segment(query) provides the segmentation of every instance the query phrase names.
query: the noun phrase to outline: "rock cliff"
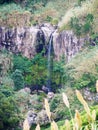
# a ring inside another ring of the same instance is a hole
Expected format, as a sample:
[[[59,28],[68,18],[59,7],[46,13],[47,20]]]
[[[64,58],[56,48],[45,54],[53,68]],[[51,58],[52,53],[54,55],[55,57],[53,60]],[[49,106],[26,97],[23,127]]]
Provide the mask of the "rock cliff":
[[[47,49],[49,41],[50,34],[54,31],[53,36],[53,45],[55,57],[58,61],[63,54],[65,55],[67,60],[69,61],[71,58],[72,57],[80,50],[87,39],[83,38],[77,38],[72,31],[66,31],[58,32],[58,30],[54,27],[48,24],[44,24],[40,26],[24,27],[10,28],[4,27],[0,27],[0,50],[5,49],[6,49],[16,54],[20,53],[24,56],[29,57],[27,58],[32,58],[35,54],[40,52],[44,49],[45,49],[47,53]]]

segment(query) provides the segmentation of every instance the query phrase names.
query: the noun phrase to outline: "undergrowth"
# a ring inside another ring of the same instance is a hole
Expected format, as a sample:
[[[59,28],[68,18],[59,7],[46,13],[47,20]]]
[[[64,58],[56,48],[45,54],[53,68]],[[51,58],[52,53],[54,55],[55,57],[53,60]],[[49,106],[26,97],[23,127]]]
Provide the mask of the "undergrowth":
[[[76,95],[78,99],[83,106],[85,111],[83,113],[79,113],[79,112],[76,108],[74,116],[72,116],[71,107],[71,106],[68,99],[67,95],[64,93],[62,93],[62,95],[63,101],[67,108],[69,112],[69,114],[71,118],[70,122],[68,119],[66,119],[64,124],[61,123],[59,124],[63,124],[62,125],[58,127],[57,123],[51,118],[51,114],[49,104],[47,99],[45,99],[45,107],[47,115],[51,123],[50,126],[52,127],[49,129],[54,130],[97,130],[98,128],[97,122],[98,110],[97,111],[98,106],[92,107],[94,108],[89,108],[88,104],[87,103],[84,99],[80,92],[77,89],[76,91]],[[23,126],[23,130],[29,130],[30,128],[29,123],[28,125],[28,121],[27,118],[24,122]],[[35,130],[39,130],[41,129],[39,124],[37,125]],[[98,84],[96,84],[96,89],[98,92]]]

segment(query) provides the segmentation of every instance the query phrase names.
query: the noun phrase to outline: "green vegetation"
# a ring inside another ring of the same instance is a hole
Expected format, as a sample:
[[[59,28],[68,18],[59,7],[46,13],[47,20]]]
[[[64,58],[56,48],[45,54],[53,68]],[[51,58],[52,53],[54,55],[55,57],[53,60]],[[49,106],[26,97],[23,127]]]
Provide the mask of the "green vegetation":
[[[71,108],[72,114],[74,117],[74,112],[76,108],[80,110],[81,112],[83,109],[83,108],[79,101],[78,101],[74,91],[75,90],[71,88],[67,88],[59,91],[61,92],[60,94],[56,94],[52,100],[50,102],[50,108],[51,112],[55,113],[56,122],[57,121],[58,121],[62,119],[62,120],[66,119],[70,119],[70,116],[69,111],[65,106],[64,108],[63,100],[61,100],[62,98],[62,94],[61,93],[63,92],[67,93],[67,94],[69,97],[70,104]]]
[[[52,89],[55,93],[55,96],[49,101],[50,105],[50,110],[55,114],[55,118],[58,124],[60,130],[64,130],[66,126],[63,126],[65,119],[70,119],[69,123],[72,128],[72,122],[69,109],[65,107],[63,101],[60,99],[62,98],[61,93],[66,92],[69,98],[70,103],[70,107],[72,116],[74,116],[74,111],[75,113],[76,107],[81,112],[83,109],[75,94],[74,89],[78,89],[82,90],[87,87],[93,94],[96,92],[95,85],[97,79],[98,81],[98,46],[97,48],[98,42],[98,0],[38,0],[0,0],[0,26],[7,26],[11,28],[13,27],[31,26],[34,24],[40,24],[44,22],[48,22],[54,25],[58,25],[60,29],[64,30],[65,29],[69,29],[73,30],[76,35],[80,37],[87,36],[91,36],[91,42],[86,43],[79,54],[78,54],[68,63],[64,62],[67,61],[63,55],[59,61],[55,61],[52,55],[52,62],[51,81]],[[30,90],[24,89],[26,87],[30,88],[33,87],[38,86],[38,89],[41,89],[43,85],[47,86],[48,77],[47,62],[47,57],[42,50],[41,53],[39,47],[36,43],[36,51],[39,53],[35,55],[33,59],[29,59],[20,55],[16,55],[10,54],[5,50],[0,51],[0,130],[10,130],[14,129],[17,130],[20,122],[24,119],[25,114],[30,110],[34,109],[36,113],[43,109],[43,104],[44,98],[47,98],[47,94],[40,92],[36,96],[35,92],[32,94],[30,94]],[[81,114],[83,130],[90,130],[92,126],[97,129],[98,110],[98,106],[93,106],[91,109],[89,114],[84,112]],[[42,126],[42,130],[49,130],[49,124],[46,126]],[[88,120],[88,116],[90,115],[91,120]],[[42,41],[40,41],[40,45],[42,46]],[[96,110],[96,114],[95,114],[93,110]],[[94,105],[91,101],[90,104]],[[96,119],[93,117],[92,116],[96,116]],[[82,103],[83,107],[85,105]],[[86,103],[86,107],[88,108]]]
[[[85,34],[89,34],[87,33],[91,34],[92,30],[93,19],[94,19],[92,14],[87,14],[87,16],[86,16],[84,21],[81,20],[75,17],[73,18],[71,18],[70,25],[69,25],[74,32],[75,32],[75,34],[79,36]],[[82,22],[81,23],[81,21],[82,21]]]
[[[97,56],[98,58],[97,54],[98,48],[97,46],[90,49],[88,48],[85,48],[85,50],[78,54],[76,56],[71,62],[67,64],[66,68],[67,72],[66,70],[66,74],[68,77],[67,83],[68,81],[70,84],[70,86],[80,89],[84,87],[87,87],[92,88],[90,89],[94,91],[95,89],[95,83],[98,78],[98,71]]]
[[[22,74],[22,72],[21,71],[16,69],[15,72],[12,73],[12,78],[14,82],[14,90],[19,90],[23,88],[24,86],[24,80]]]
[[[82,2],[86,0],[78,0],[78,5],[81,5]]]
[[[13,94],[14,96],[14,91],[12,89],[5,86],[0,86],[0,129],[3,130],[5,129],[10,130],[12,128],[16,128],[16,123],[18,128],[19,119],[20,120],[18,107],[16,103],[16,99],[15,101]]]
[[[55,121],[51,119],[51,114],[48,101],[46,98],[45,103],[45,107],[48,117],[50,118],[51,130],[59,130],[57,129],[62,130],[66,130],[64,129],[72,130],[76,129],[78,130],[82,129],[80,130],[87,130],[85,129],[90,130],[90,129],[92,130],[96,130],[98,129],[97,122],[98,118],[97,120],[98,114],[98,106],[92,107],[94,108],[89,108],[88,104],[87,103],[84,99],[81,94],[78,90],[76,90],[76,94],[77,98],[83,106],[85,111],[84,110],[81,114],[78,110],[75,110],[75,112],[74,116],[72,115],[71,106],[71,105],[68,99],[66,94],[64,92],[62,95],[64,104],[65,104],[67,109],[68,109],[70,117],[71,117],[71,118],[70,122],[67,118],[65,121],[64,125],[62,125],[63,121],[62,121],[59,123],[58,124],[62,126],[58,126]],[[37,129],[39,128],[40,130],[40,125],[38,124],[36,128]],[[47,127],[46,129],[48,130]]]
[[[14,3],[10,3],[12,4],[5,4],[1,6],[0,7],[0,17],[1,15],[3,19],[5,15],[6,19],[8,17],[6,16],[14,11],[17,11],[22,13],[26,10],[21,7],[21,6]]]
[[[32,59],[28,59],[24,57],[20,56],[22,55],[14,56],[13,59],[13,68],[12,73],[13,71],[12,78],[14,80],[15,88],[17,88],[17,90],[21,89],[24,86],[29,86],[29,87],[37,85],[40,89],[44,84],[46,86],[47,85],[48,75],[48,69],[47,71],[48,66],[47,64],[48,62],[46,57],[44,55],[43,57],[43,52],[38,54]],[[63,56],[59,62],[55,61],[54,62],[52,68],[52,89],[55,91],[57,91],[59,87],[61,87],[64,83],[64,73],[65,75],[64,71],[65,59],[64,60]],[[16,72],[17,69],[20,72]],[[17,79],[18,77],[18,81]],[[23,84],[24,81],[24,85]]]
[[[87,33],[91,34],[92,32],[92,28],[93,20],[94,18],[92,14],[87,14],[87,16],[85,16],[85,20],[83,22],[82,20],[75,17],[76,18],[71,18],[70,25],[69,25],[71,28],[75,33],[75,34],[79,36],[85,34],[89,34]],[[81,21],[82,21],[82,22],[81,23]]]

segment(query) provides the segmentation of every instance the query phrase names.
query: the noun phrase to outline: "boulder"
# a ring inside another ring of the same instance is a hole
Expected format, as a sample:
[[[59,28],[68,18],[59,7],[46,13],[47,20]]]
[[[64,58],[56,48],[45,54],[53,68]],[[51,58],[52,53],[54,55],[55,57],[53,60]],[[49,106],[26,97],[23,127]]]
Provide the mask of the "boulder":
[[[52,92],[48,92],[47,97],[48,99],[52,99],[54,97],[54,93]]]

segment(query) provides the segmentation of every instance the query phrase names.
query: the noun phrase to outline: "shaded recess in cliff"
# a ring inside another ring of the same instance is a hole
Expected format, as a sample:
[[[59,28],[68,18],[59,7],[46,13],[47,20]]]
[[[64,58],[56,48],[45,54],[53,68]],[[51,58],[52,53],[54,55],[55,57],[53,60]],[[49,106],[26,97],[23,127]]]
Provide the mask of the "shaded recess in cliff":
[[[41,30],[40,29],[37,33],[36,38],[36,45],[35,43],[36,52],[39,53],[44,50],[42,49],[45,49],[45,44],[46,40],[45,42],[45,36],[43,31]]]

